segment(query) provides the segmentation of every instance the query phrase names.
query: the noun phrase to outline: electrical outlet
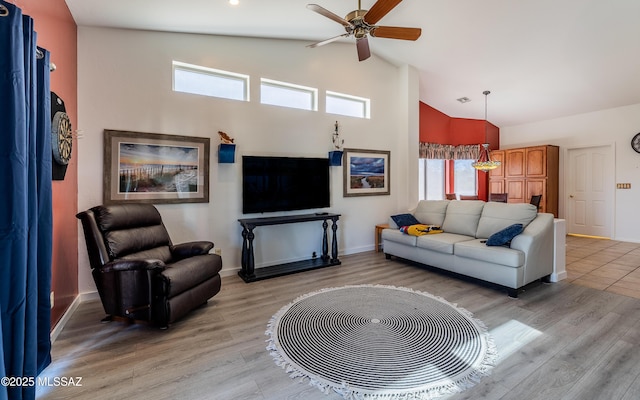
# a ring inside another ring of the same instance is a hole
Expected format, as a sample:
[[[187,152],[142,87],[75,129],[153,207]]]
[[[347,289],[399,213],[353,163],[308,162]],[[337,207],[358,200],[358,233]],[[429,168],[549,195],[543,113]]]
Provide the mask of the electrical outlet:
[[[215,254],[221,256],[222,252],[221,248],[215,248],[214,251]]]
[[[54,301],[55,297],[54,295],[54,291],[51,291],[50,294],[50,308],[53,309],[54,307]]]

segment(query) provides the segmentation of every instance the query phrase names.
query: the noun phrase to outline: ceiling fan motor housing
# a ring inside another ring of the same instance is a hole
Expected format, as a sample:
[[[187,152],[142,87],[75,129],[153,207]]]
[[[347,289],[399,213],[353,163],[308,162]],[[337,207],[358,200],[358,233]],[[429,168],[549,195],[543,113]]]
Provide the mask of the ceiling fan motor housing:
[[[362,21],[368,10],[354,10],[345,16],[346,20],[352,23],[357,19]]]
[[[345,30],[349,33],[351,33],[358,39],[365,37],[369,31],[371,27],[364,21],[364,17],[368,10],[354,10],[345,16],[345,20],[349,21],[353,26],[353,28],[349,27],[345,27]]]

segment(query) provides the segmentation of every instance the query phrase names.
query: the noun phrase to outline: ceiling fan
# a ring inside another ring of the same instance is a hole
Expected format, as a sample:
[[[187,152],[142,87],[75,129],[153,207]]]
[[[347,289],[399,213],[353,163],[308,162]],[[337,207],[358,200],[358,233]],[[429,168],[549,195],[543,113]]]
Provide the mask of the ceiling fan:
[[[320,14],[344,26],[346,33],[326,40],[306,46],[312,48],[324,45],[337,40],[343,37],[349,37],[353,35],[356,39],[356,44],[359,61],[364,61],[370,57],[370,51],[368,41],[368,36],[386,38],[417,41],[421,34],[421,28],[414,28],[383,26],[374,25],[403,0],[379,0],[372,6],[370,10],[363,10],[361,7],[361,1],[358,0],[358,9],[351,12],[343,18],[316,4],[308,4],[307,8]]]

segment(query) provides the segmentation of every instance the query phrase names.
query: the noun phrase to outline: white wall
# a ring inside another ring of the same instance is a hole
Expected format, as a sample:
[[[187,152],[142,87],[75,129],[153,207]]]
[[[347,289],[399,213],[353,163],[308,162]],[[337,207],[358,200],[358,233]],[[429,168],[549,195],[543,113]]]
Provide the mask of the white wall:
[[[192,240],[212,240],[222,251],[224,271],[240,268],[241,229],[236,219],[241,218],[241,155],[279,155],[325,157],[330,149],[334,121],[339,121],[346,148],[391,150],[391,196],[342,197],[342,167],[331,167],[331,212],[342,213],[338,231],[340,252],[346,254],[373,249],[375,224],[386,222],[388,215],[409,207],[408,172],[407,163],[409,143],[417,136],[418,121],[417,74],[407,67],[397,67],[375,56],[365,62],[358,63],[354,45],[336,43],[315,49],[305,48],[306,42],[78,27],[78,124],[85,137],[78,141],[78,205],[81,210],[103,203],[103,129],[110,129],[203,137],[211,137],[210,203],[157,205],[174,243]],[[251,75],[251,102],[241,102],[172,92],[172,60],[179,61]],[[321,252],[321,223],[256,228],[256,265],[261,266],[310,257],[312,251]],[[259,81],[262,77],[320,88],[319,112],[303,111],[259,104]],[[325,89],[370,98],[372,118],[367,120],[325,114],[322,96]],[[217,164],[218,130],[225,131],[237,140],[236,164]],[[83,235],[79,234],[79,291],[86,292],[95,290],[88,265]]]
[[[564,177],[567,173],[565,159],[567,149],[581,147],[606,145],[615,147],[615,183],[631,183],[631,189],[619,190],[613,187],[615,203],[614,232],[613,239],[625,241],[640,242],[640,213],[636,207],[640,198],[640,155],[631,149],[630,144],[632,137],[640,131],[640,104],[633,105],[522,125],[501,128],[500,138],[501,148],[510,148],[542,144],[560,145],[560,217],[564,217],[566,192]]]

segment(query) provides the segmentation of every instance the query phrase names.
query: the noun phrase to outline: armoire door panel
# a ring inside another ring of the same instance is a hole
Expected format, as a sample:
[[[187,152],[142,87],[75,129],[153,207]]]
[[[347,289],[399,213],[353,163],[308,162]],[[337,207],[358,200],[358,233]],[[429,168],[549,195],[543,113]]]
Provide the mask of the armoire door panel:
[[[547,212],[547,203],[546,189],[547,185],[546,179],[526,179],[526,195],[525,199],[527,203],[530,201],[532,196],[538,195],[542,195],[540,205],[539,212]]]
[[[506,182],[505,192],[508,193],[508,203],[521,203],[525,202],[525,179],[507,179]]]
[[[535,147],[526,148],[526,177],[546,177],[546,167],[547,163],[546,156],[546,146],[541,146]]]
[[[543,195],[543,198],[546,193],[546,179],[526,179],[526,195],[529,200],[531,196],[538,195]]]
[[[505,175],[507,178],[516,177],[525,177],[525,149],[511,149],[505,151]]]
[[[489,193],[505,193],[505,187],[504,180],[502,179],[491,179],[489,183]]]
[[[499,150],[495,150],[490,152],[491,159],[495,161],[499,161],[502,165],[494,169],[489,171],[489,176],[490,180],[496,178],[501,179],[499,178],[504,178],[504,151]]]

